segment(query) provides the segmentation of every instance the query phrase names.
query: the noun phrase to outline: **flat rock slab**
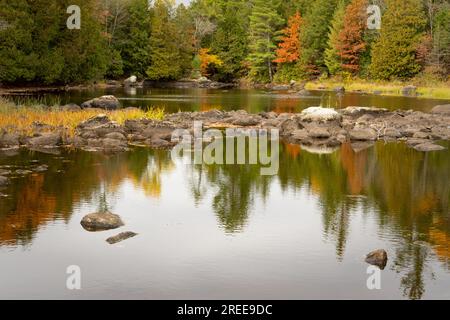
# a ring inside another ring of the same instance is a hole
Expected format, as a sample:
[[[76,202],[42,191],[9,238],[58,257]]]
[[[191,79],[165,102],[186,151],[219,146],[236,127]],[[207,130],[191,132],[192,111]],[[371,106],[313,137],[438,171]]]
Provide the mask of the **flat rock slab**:
[[[99,231],[103,231],[107,230],[116,229],[124,225],[123,221],[121,220],[120,216],[107,212],[97,212],[99,213],[94,213],[87,215],[82,219],[81,224],[85,230],[92,232]]]
[[[377,135],[375,131],[371,129],[366,129],[356,129],[352,130],[349,132],[350,138],[353,141],[373,141],[377,140]]]
[[[111,237],[106,240],[109,244],[115,244],[123,241],[136,236],[139,234],[132,232],[123,232],[115,236]]]
[[[421,144],[414,146],[414,149],[421,152],[426,152],[441,151],[447,149],[444,147],[436,144],[430,143],[424,143],[422,144]]]

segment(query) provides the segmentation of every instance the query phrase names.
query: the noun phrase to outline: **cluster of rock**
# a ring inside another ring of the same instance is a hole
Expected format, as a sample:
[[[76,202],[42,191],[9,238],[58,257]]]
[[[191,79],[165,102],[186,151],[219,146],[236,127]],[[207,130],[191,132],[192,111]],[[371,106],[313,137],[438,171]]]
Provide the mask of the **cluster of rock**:
[[[450,140],[450,105],[434,107],[432,114],[418,111],[389,111],[385,109],[360,107],[350,107],[340,110],[317,107],[309,108],[300,113],[290,113],[278,114],[274,112],[262,112],[258,114],[250,114],[243,110],[235,111],[180,112],[175,114],[170,114],[160,121],[145,119],[127,121],[122,125],[110,120],[106,115],[101,114],[78,125],[73,136],[69,136],[64,128],[53,128],[44,124],[35,124],[33,135],[24,137],[18,133],[0,131],[0,148],[16,148],[22,145],[31,149],[53,148],[61,146],[70,146],[91,151],[102,151],[115,152],[126,151],[130,145],[146,146],[154,148],[173,148],[172,134],[175,129],[184,129],[193,130],[194,121],[201,121],[205,128],[236,128],[279,129],[281,137],[289,143],[299,144],[314,150],[332,150],[347,142],[351,142],[356,151],[369,147],[377,140],[394,141],[405,141],[407,145],[420,151],[436,151],[445,149],[434,142],[442,140]]]
[[[95,232],[111,230],[119,228],[125,225],[122,220],[118,215],[106,211],[102,212],[92,213],[85,216],[80,223],[84,229],[90,232]],[[115,244],[117,243],[133,237],[137,235],[136,233],[127,231],[129,232],[123,232],[111,237],[105,240],[110,244]]]

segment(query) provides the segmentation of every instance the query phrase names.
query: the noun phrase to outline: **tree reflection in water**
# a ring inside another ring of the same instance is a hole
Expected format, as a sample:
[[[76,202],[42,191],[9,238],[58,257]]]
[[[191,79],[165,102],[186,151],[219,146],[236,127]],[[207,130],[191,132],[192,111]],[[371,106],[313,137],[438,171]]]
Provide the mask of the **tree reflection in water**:
[[[357,153],[347,144],[333,154],[324,155],[308,153],[299,146],[282,145],[280,152],[280,170],[277,176],[261,176],[259,165],[197,165],[184,168],[193,202],[197,205],[211,194],[211,207],[226,233],[244,232],[256,201],[264,201],[269,198],[271,187],[277,184],[284,193],[305,191],[315,196],[321,209],[324,235],[335,243],[337,257],[341,261],[344,257],[352,214],[376,214],[380,234],[393,232],[403,240],[396,242],[396,253],[391,253],[392,269],[402,275],[401,286],[406,297],[419,300],[424,294],[424,277],[432,277],[433,273],[428,264],[431,258],[437,257],[450,271],[450,214],[449,210],[450,190],[450,155],[449,151],[425,154],[414,151],[401,144],[378,144],[374,147]],[[32,158],[49,165],[49,171],[42,173],[34,173],[24,178],[15,179],[5,192],[10,196],[0,198],[0,245],[26,245],[31,243],[37,229],[53,220],[68,221],[75,208],[82,203],[97,203],[101,198],[105,200],[104,206],[111,207],[109,203],[124,182],[128,181],[151,197],[160,198],[164,181],[163,174],[178,169],[170,158],[170,152],[138,149],[126,153],[114,155],[104,155],[81,152],[69,152],[62,155],[71,162],[62,161],[60,156],[22,151],[6,156],[0,154],[0,165],[25,167]],[[100,197],[104,189],[106,197]]]

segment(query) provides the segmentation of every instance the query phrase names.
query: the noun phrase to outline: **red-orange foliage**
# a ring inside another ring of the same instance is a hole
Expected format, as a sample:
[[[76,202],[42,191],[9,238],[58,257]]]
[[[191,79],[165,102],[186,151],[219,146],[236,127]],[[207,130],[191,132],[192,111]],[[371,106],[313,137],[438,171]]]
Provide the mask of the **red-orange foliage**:
[[[368,5],[368,0],[352,0],[346,9],[344,19],[344,26],[338,37],[338,42],[337,46],[338,54],[342,59],[342,68],[353,73],[357,73],[359,70],[359,62],[361,53],[365,51],[366,47],[366,44],[363,38],[367,22],[367,13],[366,9]]]
[[[279,47],[276,51],[276,59],[273,61],[276,63],[287,63],[294,62],[298,60],[300,56],[300,40],[299,35],[300,29],[302,22],[302,18],[299,12],[289,18],[288,26],[282,32],[284,35],[279,43]]]

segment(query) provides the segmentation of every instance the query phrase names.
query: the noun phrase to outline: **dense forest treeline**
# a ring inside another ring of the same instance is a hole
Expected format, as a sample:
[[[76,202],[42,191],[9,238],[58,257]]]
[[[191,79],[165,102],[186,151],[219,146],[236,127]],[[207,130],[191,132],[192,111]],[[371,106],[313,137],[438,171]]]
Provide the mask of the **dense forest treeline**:
[[[0,82],[7,84],[34,83],[56,84],[79,83],[106,78],[113,79],[132,75],[153,80],[174,80],[186,77],[196,78],[204,76],[221,81],[232,81],[244,78],[254,82],[287,82],[291,80],[336,76],[348,79],[355,77],[370,79],[390,80],[417,78],[448,80],[450,70],[450,0],[192,0],[190,6],[176,5],[174,0],[99,0],[0,0]],[[81,29],[69,30],[66,24],[69,15],[66,10],[71,4],[81,7]],[[377,5],[381,10],[381,29],[370,29],[367,25],[369,5]]]

